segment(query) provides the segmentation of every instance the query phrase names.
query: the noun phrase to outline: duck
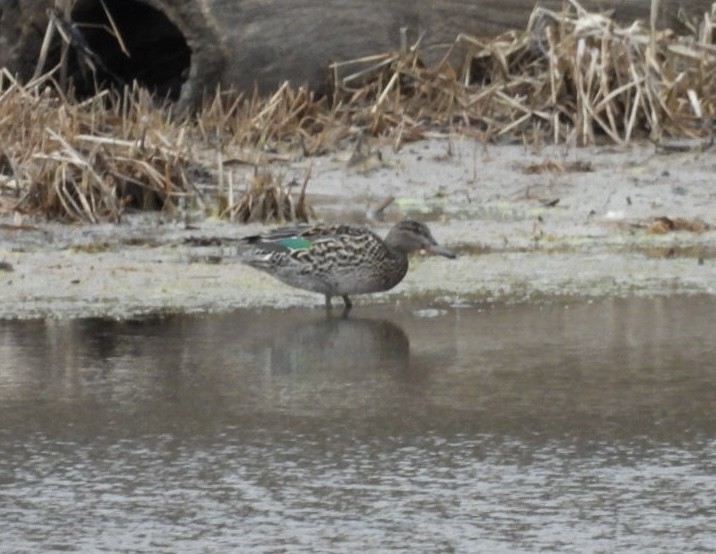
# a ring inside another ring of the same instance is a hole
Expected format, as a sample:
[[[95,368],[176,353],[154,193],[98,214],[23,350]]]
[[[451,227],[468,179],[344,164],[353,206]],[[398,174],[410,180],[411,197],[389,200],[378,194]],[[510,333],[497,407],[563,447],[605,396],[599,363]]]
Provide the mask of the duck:
[[[240,248],[241,260],[244,264],[266,273],[289,286],[325,295],[326,310],[331,311],[333,297],[341,296],[344,304],[344,315],[353,307],[351,296],[390,290],[401,282],[408,270],[408,255],[421,249],[449,258],[455,258],[456,254],[451,250],[437,243],[429,229],[424,223],[408,218],[395,224],[383,239],[373,231],[363,226],[349,224],[319,224],[277,228],[268,233],[244,237]]]

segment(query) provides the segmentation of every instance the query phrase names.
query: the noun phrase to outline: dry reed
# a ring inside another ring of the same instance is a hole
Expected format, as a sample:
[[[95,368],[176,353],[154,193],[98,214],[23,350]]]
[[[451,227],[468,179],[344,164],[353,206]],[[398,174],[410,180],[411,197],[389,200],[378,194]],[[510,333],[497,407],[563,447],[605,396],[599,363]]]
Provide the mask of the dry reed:
[[[378,136],[389,139],[395,147],[428,135],[460,133],[486,141],[519,140],[587,145],[601,142],[626,143],[637,137],[658,142],[667,137],[703,138],[712,136],[716,111],[716,6],[693,26],[690,37],[636,23],[625,27],[600,14],[588,13],[572,0],[563,13],[536,8],[526,30],[484,39],[460,34],[449,51],[434,64],[425,63],[429,53],[419,43],[394,51],[332,65],[333,94],[318,98],[310,91],[285,84],[269,97],[216,93],[191,120],[172,119],[169,104],[159,104],[138,86],[119,93],[105,90],[83,101],[72,100],[72,94],[56,84],[54,70],[23,85],[4,72],[0,73],[0,213],[37,214],[65,221],[118,221],[128,208],[173,210],[188,203],[205,210],[217,210],[221,216],[241,221],[306,219],[312,215],[306,199],[307,176],[296,199],[265,166],[359,145],[363,136]],[[232,171],[225,170],[236,163],[256,167],[243,186],[234,187]],[[212,184],[200,183],[197,174],[214,176]]]
[[[152,101],[147,92],[137,88],[118,100],[107,90],[83,102],[70,102],[55,86],[50,77],[44,77],[23,87],[4,71],[0,76],[0,138],[5,169],[0,176],[0,192],[5,199],[4,206],[17,213],[42,214],[53,219],[88,222],[118,221],[126,208],[172,207],[185,195],[197,196],[187,173],[189,149],[179,128],[169,122],[166,112],[152,108]]]
[[[492,141],[517,138],[530,142],[536,139],[557,143],[572,141],[582,146],[606,141],[622,144],[637,136],[657,141],[667,137],[703,137],[711,133],[716,110],[716,47],[714,40],[716,5],[692,30],[692,36],[678,36],[669,30],[657,31],[637,23],[622,27],[604,15],[587,12],[572,0],[567,11],[556,12],[536,7],[524,32],[511,31],[494,38],[480,38],[459,34],[450,52],[435,65],[427,67],[421,62],[419,43],[406,51],[333,64],[337,95],[348,110],[373,133],[391,132],[397,143],[420,135],[428,127],[442,126]]]
[[[306,175],[296,201],[291,193],[291,188],[299,185],[293,181],[284,186],[270,171],[256,169],[254,173],[247,180],[247,189],[237,203],[231,203],[221,212],[221,216],[244,223],[249,223],[261,221],[292,222],[298,221],[307,222],[315,215],[306,199],[306,188],[310,177],[310,173]]]

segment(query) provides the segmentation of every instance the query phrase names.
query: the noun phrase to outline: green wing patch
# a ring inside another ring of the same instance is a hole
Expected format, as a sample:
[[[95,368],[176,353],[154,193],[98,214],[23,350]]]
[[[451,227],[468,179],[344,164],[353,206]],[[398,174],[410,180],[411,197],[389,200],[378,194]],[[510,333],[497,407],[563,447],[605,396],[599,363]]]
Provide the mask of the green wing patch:
[[[281,239],[277,242],[282,246],[292,251],[299,250],[305,250],[309,249],[312,245],[311,241],[301,237],[289,237],[287,238]]]

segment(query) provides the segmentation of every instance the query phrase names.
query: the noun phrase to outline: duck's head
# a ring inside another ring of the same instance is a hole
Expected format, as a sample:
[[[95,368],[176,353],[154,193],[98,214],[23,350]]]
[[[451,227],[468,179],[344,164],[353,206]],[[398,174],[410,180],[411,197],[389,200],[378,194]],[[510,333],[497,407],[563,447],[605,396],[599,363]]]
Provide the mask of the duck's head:
[[[450,258],[455,258],[456,254],[450,250],[438,244],[425,224],[414,220],[403,220],[396,224],[389,232],[385,240],[389,246],[406,254],[422,249]]]

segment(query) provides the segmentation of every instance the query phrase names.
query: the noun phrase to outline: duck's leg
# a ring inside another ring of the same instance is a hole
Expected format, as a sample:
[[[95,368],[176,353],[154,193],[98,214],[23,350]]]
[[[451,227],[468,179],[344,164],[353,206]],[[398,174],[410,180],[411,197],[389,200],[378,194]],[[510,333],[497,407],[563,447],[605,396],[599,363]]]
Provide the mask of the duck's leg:
[[[348,295],[342,295],[342,298],[344,302],[344,307],[342,315],[344,317],[346,317],[350,311],[352,307],[352,302],[349,297]]]
[[[326,317],[330,320],[333,316],[333,312],[332,308],[333,308],[331,301],[331,296],[329,295],[325,295],[325,299],[326,299],[325,303]]]

